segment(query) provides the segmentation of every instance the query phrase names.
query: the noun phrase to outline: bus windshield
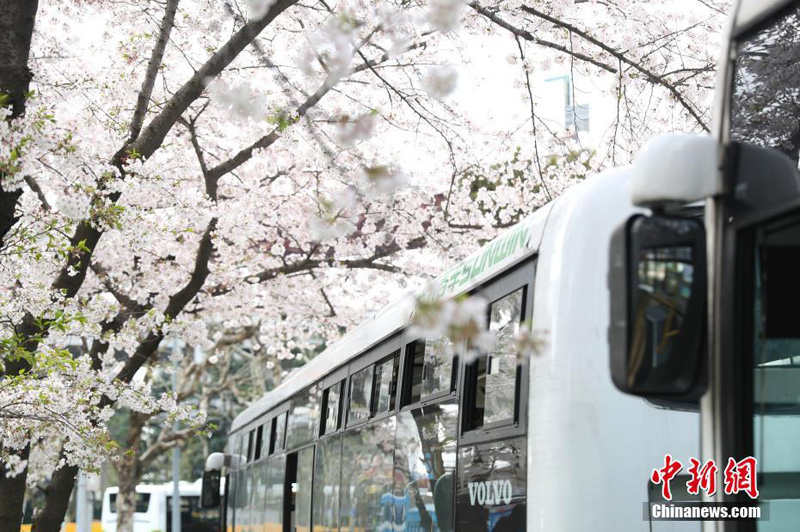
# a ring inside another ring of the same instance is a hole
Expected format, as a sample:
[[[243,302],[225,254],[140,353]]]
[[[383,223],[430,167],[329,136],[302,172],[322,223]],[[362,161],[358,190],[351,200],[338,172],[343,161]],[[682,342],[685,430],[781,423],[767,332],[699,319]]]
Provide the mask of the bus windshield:
[[[740,42],[737,47],[737,56],[731,107],[731,139],[781,151],[797,164],[800,153],[800,56],[800,8],[795,8],[775,23]]]

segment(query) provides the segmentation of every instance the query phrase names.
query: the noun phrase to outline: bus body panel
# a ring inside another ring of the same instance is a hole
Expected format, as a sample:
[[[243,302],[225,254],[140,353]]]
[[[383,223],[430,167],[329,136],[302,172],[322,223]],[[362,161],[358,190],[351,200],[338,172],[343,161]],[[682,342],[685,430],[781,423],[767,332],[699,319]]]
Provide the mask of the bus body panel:
[[[618,391],[612,383],[608,363],[609,292],[607,283],[609,247],[612,231],[637,211],[629,201],[630,167],[605,172],[566,192],[554,205],[540,246],[534,295],[534,328],[545,336],[545,348],[531,360],[528,408],[528,531],[639,530],[700,530],[699,523],[651,523],[643,519],[643,505],[649,498],[647,472],[662,465],[667,452],[687,464],[689,457],[699,457],[699,414],[667,410]]]

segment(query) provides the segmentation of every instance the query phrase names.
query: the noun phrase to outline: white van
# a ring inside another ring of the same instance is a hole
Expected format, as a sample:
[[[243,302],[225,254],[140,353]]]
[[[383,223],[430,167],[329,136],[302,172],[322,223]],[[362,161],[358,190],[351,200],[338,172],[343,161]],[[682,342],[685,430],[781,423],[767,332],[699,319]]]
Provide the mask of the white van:
[[[133,532],[172,532],[172,505],[173,483],[163,484],[141,484],[136,487],[137,496]],[[194,482],[180,482],[179,487],[181,499],[181,532],[221,532],[219,509],[203,509],[200,504],[201,480]],[[101,522],[103,532],[116,532],[117,523],[116,502],[119,487],[111,487],[106,489],[103,497]]]

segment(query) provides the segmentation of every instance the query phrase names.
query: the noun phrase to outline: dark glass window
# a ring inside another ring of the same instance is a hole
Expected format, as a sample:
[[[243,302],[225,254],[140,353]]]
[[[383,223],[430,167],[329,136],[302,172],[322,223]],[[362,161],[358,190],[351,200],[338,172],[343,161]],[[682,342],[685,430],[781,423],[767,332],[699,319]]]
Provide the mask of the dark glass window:
[[[286,448],[291,449],[309,442],[313,441],[316,434],[317,424],[319,420],[320,406],[320,399],[319,387],[315,385],[308,390],[300,394],[292,400],[291,407],[289,414],[286,441]]]
[[[356,423],[368,419],[370,414],[370,398],[372,393],[373,367],[369,366],[351,376],[347,424]]]
[[[275,530],[282,530],[284,486],[284,480],[286,465],[286,459],[284,455],[274,457],[269,460],[269,467],[266,482],[266,501],[264,515],[264,519],[266,523],[266,530],[270,531]]]
[[[251,529],[259,530],[263,528],[265,520],[264,514],[266,501],[267,485],[269,470],[269,463],[265,461],[258,464],[253,467],[254,474],[253,489],[250,518]]]
[[[236,492],[236,488],[238,477],[236,472],[231,472],[226,477],[225,491],[226,497],[225,523],[226,531],[232,532],[234,528]]]
[[[396,443],[394,465],[395,506],[394,513],[397,521],[393,530],[453,532],[453,513],[456,458],[456,439],[458,412],[458,404],[441,404],[400,412],[397,417]]]
[[[261,443],[260,457],[264,458],[270,454],[270,450],[272,431],[272,421],[269,421],[260,428],[262,434]]]
[[[248,434],[247,437],[246,458],[247,462],[251,462],[253,460],[254,450],[254,436],[255,431],[251,430]]]
[[[135,509],[135,513],[147,513],[149,505],[150,497],[150,493],[137,493],[136,496]],[[110,510],[111,513],[116,513],[116,505],[117,495],[118,494],[114,493],[109,494]]]
[[[798,481],[788,482],[789,478],[800,479],[800,463],[797,444],[800,433],[800,322],[797,318],[797,303],[800,296],[800,278],[796,267],[800,262],[800,216],[795,215],[773,221],[758,232],[755,241],[755,253],[750,257],[753,282],[748,282],[751,302],[741,329],[751,330],[752,342],[750,347],[753,362],[752,387],[753,456],[757,459],[759,504],[769,508],[769,520],[757,523],[756,529],[760,531],[789,530],[796,528],[800,511],[800,496],[796,489]]]
[[[182,531],[203,532],[217,532],[219,529],[219,519],[220,517],[218,508],[202,508],[200,504],[199,496],[180,496],[181,528]],[[172,497],[167,496],[166,500],[167,516],[166,521],[167,525],[166,532],[172,532]]]
[[[285,436],[286,430],[287,412],[284,412],[272,420],[272,436],[271,453],[279,452],[284,449]]]
[[[254,460],[259,460],[262,455],[262,451],[263,441],[262,443],[263,435],[263,426],[259,426],[256,431],[256,440],[254,454]]]
[[[380,531],[384,529],[384,523],[391,522],[394,510],[393,479],[393,462],[396,418],[392,416],[376,423],[348,431],[343,435],[342,455],[343,472],[341,482],[340,530]]]
[[[800,100],[797,89],[800,85],[800,69],[796,68],[800,60],[800,9],[794,8],[785,17],[738,44],[731,107],[731,137],[733,141],[745,142],[781,151],[797,164],[800,153]]]
[[[237,472],[236,479],[237,483],[236,488],[236,502],[235,523],[238,525],[244,523],[247,516],[246,508],[249,500],[250,486],[249,484],[251,476],[249,473],[248,469],[241,469]]]
[[[312,446],[302,450],[297,453],[297,481],[293,489],[295,496],[296,524],[295,531],[310,531],[311,519],[312,481],[314,470],[314,447]]]
[[[339,503],[341,463],[341,437],[337,435],[318,443],[316,454],[313,497],[313,532],[326,532],[339,529]]]
[[[391,358],[375,365],[375,383],[372,402],[374,415],[387,412],[393,409],[395,404],[397,374],[398,368],[399,352]]]
[[[496,334],[497,340],[495,347],[489,354],[480,357],[476,363],[474,398],[471,420],[473,428],[495,423],[513,421],[515,413],[516,383],[518,367],[518,359],[513,347],[514,337],[518,333],[523,315],[524,289],[521,288],[491,304],[490,311],[490,330]]]
[[[323,399],[324,407],[324,413],[323,434],[329,434],[336,431],[340,426],[340,419],[342,392],[343,382],[338,382],[325,390]]]
[[[412,366],[410,381],[407,385],[410,390],[405,404],[412,404],[432,395],[442,392],[448,392],[452,389],[453,375],[453,350],[452,343],[445,338],[434,340],[429,339],[416,341],[408,348],[412,354],[408,359]]]

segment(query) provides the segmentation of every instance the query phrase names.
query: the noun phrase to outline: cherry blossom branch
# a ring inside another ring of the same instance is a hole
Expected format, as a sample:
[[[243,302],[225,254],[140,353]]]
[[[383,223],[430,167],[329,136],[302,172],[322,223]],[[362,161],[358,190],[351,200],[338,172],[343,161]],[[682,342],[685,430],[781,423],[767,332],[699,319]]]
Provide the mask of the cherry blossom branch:
[[[196,433],[195,429],[187,428],[176,432],[171,430],[162,430],[159,434],[157,441],[146,449],[139,457],[138,460],[141,465],[142,469],[146,469],[157,458],[165,452],[176,446],[181,444]]]
[[[550,48],[575,57],[609,72],[616,73],[616,69],[612,66],[585,54],[571,50],[567,47],[535,36],[528,31],[517,27],[498,16],[494,11],[482,6],[477,2],[472,2],[468,5],[474,10],[483,16],[514,35],[532,43],[545,47]]]
[[[405,247],[401,247],[395,240],[388,244],[378,247],[372,255],[367,258],[338,260],[332,258],[307,258],[282,267],[265,270],[248,278],[247,282],[256,283],[264,282],[273,279],[279,275],[288,275],[316,269],[323,265],[335,265],[349,269],[375,269],[394,273],[398,271],[396,267],[386,264],[377,261],[404,250],[422,249],[426,244],[425,237],[417,237],[409,242]]]
[[[234,170],[252,158],[255,151],[267,148],[283,136],[281,127],[276,127],[269,133],[238,152],[232,157],[208,170],[208,178],[217,180],[226,174]],[[295,116],[299,118],[305,116],[308,110],[316,105],[339,81],[336,77],[327,76],[319,88],[296,108]],[[351,75],[371,68],[390,59],[390,55],[386,53],[376,59],[368,60],[364,57],[364,62],[358,65],[352,70]],[[410,45],[404,51],[409,51],[424,46],[424,42]]]
[[[208,81],[214,78],[224,70],[239,54],[251,42],[280,14],[298,2],[296,0],[277,0],[262,17],[249,20],[195,72],[193,76],[174,93],[157,116],[153,118],[134,141],[128,143],[116,153],[113,159],[115,165],[121,165],[134,153],[146,159],[152,155],[161,145],[165,137],[184,112],[202,93]]]
[[[172,127],[181,117],[182,113],[202,94],[206,81],[218,75],[273,20],[289,7],[295,4],[298,0],[279,0],[260,18],[252,19],[245,24],[220,48],[206,62],[167,102],[159,114],[155,116],[134,141],[126,143],[112,158],[112,164],[116,166],[124,173],[124,163],[134,154],[138,157],[147,158],[157,150]],[[103,233],[91,220],[84,220],[78,224],[69,245],[76,250],[88,249],[88,251],[71,253],[52,285],[53,290],[62,294],[66,298],[73,298],[84,282],[93,253]],[[48,332],[41,331],[33,316],[29,312],[24,318],[19,331],[28,338],[25,345],[30,352],[34,351],[38,345],[37,334]],[[120,192],[115,192],[108,195],[107,200],[113,204],[119,200]]]
[[[532,134],[535,162],[537,169],[539,179],[545,191],[549,201],[553,199],[544,179],[539,153],[538,144],[538,138],[536,125],[535,102],[530,77],[530,73],[525,63],[525,55],[523,46],[519,36],[514,35],[518,47],[525,77],[525,81],[528,97],[530,109]]]
[[[159,69],[162,63],[164,53],[174,22],[179,0],[167,0],[164,14],[160,29],[159,36],[152,51],[141,90],[139,93],[136,106],[131,120],[129,141],[132,141],[138,137],[145,117]]]
[[[209,265],[214,250],[213,239],[213,234],[216,229],[218,218],[211,218],[201,239],[195,259],[195,266],[188,282],[183,288],[171,296],[164,312],[166,319],[171,320],[178,316],[195,296],[200,292],[210,272]],[[130,382],[135,374],[147,361],[151,360],[164,336],[163,330],[158,329],[150,332],[144,340],[139,344],[134,352],[128,359],[114,379],[123,382]]]
[[[655,73],[626,55],[573,25],[558,19],[529,6],[523,5],[519,8],[527,13],[547,21],[584,39],[625,64],[640,72],[648,82],[659,85],[666,89],[682,107],[686,109],[704,131],[709,131],[708,125],[700,114],[675,86],[663,76]],[[598,60],[592,57],[559,44],[536,37],[528,31],[517,27],[498,16],[495,12],[482,6],[477,2],[472,2],[468,4],[477,12],[494,23],[520,38],[539,45],[556,50],[593,65],[611,73],[617,73],[617,68],[610,64]]]
[[[43,191],[36,180],[30,175],[24,175],[24,181],[29,187],[36,195],[45,211],[50,211],[51,207]]]
[[[625,54],[617,50],[575,26],[542,12],[531,6],[521,5],[521,10],[551,23],[568,31],[582,38],[643,74],[649,82],[660,85],[670,92],[673,96],[691,115],[704,131],[709,132],[709,128],[705,121],[691,103],[678,91],[674,85],[661,76],[653,72],[641,64],[631,59]],[[573,57],[577,57],[574,52],[569,52]]]

